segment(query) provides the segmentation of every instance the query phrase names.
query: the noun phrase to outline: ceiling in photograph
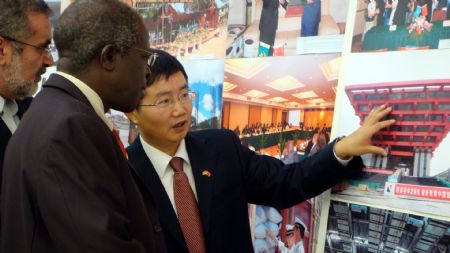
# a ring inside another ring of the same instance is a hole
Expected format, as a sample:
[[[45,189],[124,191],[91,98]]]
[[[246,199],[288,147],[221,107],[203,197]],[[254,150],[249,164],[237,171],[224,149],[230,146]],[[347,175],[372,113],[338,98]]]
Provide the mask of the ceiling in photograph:
[[[339,54],[324,54],[322,55],[311,55],[257,58],[249,59],[244,58],[236,59],[226,59],[225,64],[225,87],[223,97],[225,101],[239,101],[247,103],[288,108],[329,108],[334,106],[336,85],[340,62]]]

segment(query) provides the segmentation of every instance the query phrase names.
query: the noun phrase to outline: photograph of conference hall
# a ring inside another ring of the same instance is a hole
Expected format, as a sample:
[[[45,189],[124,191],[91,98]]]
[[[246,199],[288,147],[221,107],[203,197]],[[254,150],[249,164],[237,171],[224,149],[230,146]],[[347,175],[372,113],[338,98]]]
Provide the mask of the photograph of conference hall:
[[[340,89],[338,93],[339,108],[336,108],[337,120],[333,126],[338,135],[348,135],[358,127],[370,111],[382,104],[389,104],[393,109],[388,117],[396,120],[395,124],[373,136],[372,143],[387,150],[388,155],[384,157],[377,155],[364,155],[363,159],[366,167],[361,174],[349,181],[350,187],[331,197],[337,200],[362,203],[418,212],[428,215],[437,215],[450,218],[450,168],[449,164],[450,144],[450,76],[448,61],[450,57],[450,50],[422,50],[403,52],[388,52],[373,54],[352,54],[347,57],[340,76]],[[421,64],[425,59],[433,64],[425,67]]]
[[[233,130],[239,136],[242,142],[247,144],[259,152],[284,159],[290,149],[296,149],[300,159],[317,149],[309,150],[307,146],[316,132],[314,142],[321,146],[328,142],[332,121],[338,73],[341,59],[339,54],[322,54],[318,55],[288,56],[284,57],[225,59],[225,73],[223,90],[222,127]]]

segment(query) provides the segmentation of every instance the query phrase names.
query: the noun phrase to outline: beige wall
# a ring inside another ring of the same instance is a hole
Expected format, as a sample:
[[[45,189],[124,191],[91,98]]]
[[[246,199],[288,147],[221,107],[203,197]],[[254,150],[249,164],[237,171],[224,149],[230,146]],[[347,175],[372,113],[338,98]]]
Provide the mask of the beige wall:
[[[313,110],[311,111],[305,111],[304,123],[306,127],[317,127],[321,128],[325,123],[329,128],[331,126],[333,115],[333,110],[321,110],[319,111]]]
[[[230,110],[229,125],[229,129],[235,129],[238,124],[240,129],[241,129],[241,131],[248,122],[249,106],[248,104],[244,104],[236,103],[232,102],[231,104],[230,102]]]
[[[261,106],[254,105],[250,105],[249,108],[249,114],[248,121],[248,125],[250,125],[250,126],[261,122]]]
[[[230,102],[226,101],[223,102],[222,115],[222,128],[231,129],[229,128],[230,118]]]
[[[281,109],[277,109],[277,116],[276,120],[277,118],[276,123],[278,123],[276,124],[281,123],[282,119],[282,110]]]
[[[272,120],[272,108],[266,107],[262,107],[261,114],[261,123],[263,124],[267,124],[265,123],[271,124]]]
[[[234,102],[226,102],[229,103],[229,109],[228,110],[228,105],[224,106],[224,112],[228,113],[229,110],[229,116],[224,114],[222,119],[228,121],[228,126],[226,127],[227,123],[223,121],[223,127],[230,129],[235,129],[238,124],[241,131],[244,127],[244,126],[252,123],[259,122],[263,124],[265,123],[272,124],[272,119],[274,116],[275,124],[280,123],[282,118],[282,110],[280,109],[267,107],[255,106],[251,106],[247,104],[243,104]],[[252,115],[249,114],[252,110]]]

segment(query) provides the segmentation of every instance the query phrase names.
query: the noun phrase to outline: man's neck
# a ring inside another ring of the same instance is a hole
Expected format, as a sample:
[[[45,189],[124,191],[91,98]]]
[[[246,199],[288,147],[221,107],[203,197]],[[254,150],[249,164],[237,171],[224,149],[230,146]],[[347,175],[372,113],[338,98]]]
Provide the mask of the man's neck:
[[[146,143],[163,152],[170,156],[174,156],[176,153],[180,144],[180,142],[178,142],[177,144],[169,145],[171,144],[165,145],[164,145],[160,143],[156,143],[151,141],[151,138],[146,137],[145,135],[141,133],[143,139]]]

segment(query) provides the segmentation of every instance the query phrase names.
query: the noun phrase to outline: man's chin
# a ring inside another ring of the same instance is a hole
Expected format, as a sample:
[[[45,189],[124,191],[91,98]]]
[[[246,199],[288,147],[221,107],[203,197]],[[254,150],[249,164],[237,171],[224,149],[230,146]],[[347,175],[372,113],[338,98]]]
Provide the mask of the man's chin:
[[[14,92],[18,99],[22,99],[26,97],[30,97],[36,94],[36,93],[38,89],[38,84],[35,80],[24,83],[23,85],[22,85],[16,88],[15,92]]]

